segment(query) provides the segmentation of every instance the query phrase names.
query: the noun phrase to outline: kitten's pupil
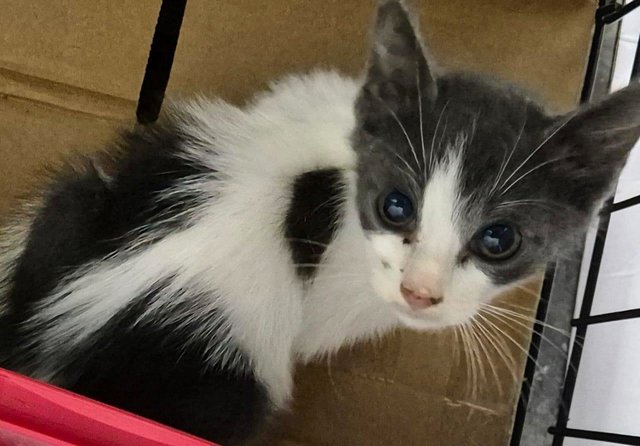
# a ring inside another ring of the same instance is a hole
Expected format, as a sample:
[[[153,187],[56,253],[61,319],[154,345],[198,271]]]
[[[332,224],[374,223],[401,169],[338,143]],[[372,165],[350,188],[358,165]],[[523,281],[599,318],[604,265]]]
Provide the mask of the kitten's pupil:
[[[381,207],[380,212],[383,219],[384,220],[392,225],[396,226],[405,224],[411,220],[414,214],[413,204],[410,198],[398,191],[392,191],[385,196],[381,202]]]
[[[520,235],[518,231],[509,224],[497,223],[488,226],[481,230],[476,236],[473,244],[475,248],[476,253],[485,258],[490,259],[506,259],[515,253],[518,249],[520,245]]]
[[[514,243],[514,235],[508,226],[493,226],[492,227],[486,228],[483,233],[483,244],[487,250],[493,254],[501,254],[507,250]]]

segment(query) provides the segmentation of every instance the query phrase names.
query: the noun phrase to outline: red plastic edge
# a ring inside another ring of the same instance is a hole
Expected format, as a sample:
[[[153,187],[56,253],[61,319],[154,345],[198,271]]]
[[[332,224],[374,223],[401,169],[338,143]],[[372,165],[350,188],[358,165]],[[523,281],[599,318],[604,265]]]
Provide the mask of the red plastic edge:
[[[67,446],[94,446],[107,444],[115,446],[215,446],[214,444],[137,416],[47,384],[5,370],[0,368],[0,445]]]

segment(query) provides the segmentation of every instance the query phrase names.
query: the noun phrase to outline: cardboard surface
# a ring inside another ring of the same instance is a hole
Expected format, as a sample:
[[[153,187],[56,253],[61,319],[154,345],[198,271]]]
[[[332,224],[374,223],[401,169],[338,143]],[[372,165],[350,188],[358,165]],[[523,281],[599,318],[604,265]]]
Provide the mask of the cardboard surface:
[[[40,180],[45,169],[56,164],[63,155],[74,152],[87,152],[101,147],[113,137],[115,129],[133,122],[134,111],[161,0],[147,0],[138,2],[77,0],[15,2],[8,0],[0,0],[0,126],[0,213],[19,197],[28,195],[31,188]]]
[[[468,445],[499,446],[507,444],[520,387],[524,356],[530,336],[524,319],[510,327],[496,321],[478,335],[493,339],[463,353],[463,341],[451,333],[430,335],[402,331],[374,345],[361,345],[334,358],[298,369],[296,396],[291,413],[281,416],[259,444],[288,445]],[[100,148],[120,125],[130,125],[161,0],[75,0],[19,2],[0,0],[0,201],[0,211],[37,179],[36,173],[63,154]],[[331,66],[356,75],[366,59],[368,33],[374,9],[373,0],[227,0],[221,1],[189,0],[168,92],[179,96],[201,91],[241,103],[275,77],[291,72]],[[578,100],[590,38],[596,0],[446,0],[415,0],[430,51],[444,69],[466,68],[500,76],[531,89],[558,111],[569,110]],[[508,298],[514,310],[532,316],[537,291],[517,291]],[[483,368],[477,362],[489,355],[495,370],[483,359]],[[481,389],[474,393],[473,375]]]
[[[27,197],[35,185],[42,181],[47,168],[59,164],[61,154],[76,152],[81,153],[99,149],[114,136],[114,130],[122,125],[121,121],[105,119],[88,114],[74,112],[63,108],[13,97],[0,95],[0,212],[7,210],[18,198]]]
[[[133,100],[137,99],[161,0],[55,0],[34,0],[24,1],[0,0],[0,68],[32,77],[50,80],[99,93]]]
[[[180,93],[198,90],[219,95],[236,102],[247,98],[273,78],[292,72],[304,71],[319,67],[334,67],[348,74],[359,74],[368,54],[368,35],[372,22],[375,4],[374,0],[279,0],[275,1],[241,0],[211,2],[207,0],[189,0],[169,88],[171,92]],[[513,81],[534,91],[560,111],[569,110],[578,100],[597,0],[413,0],[419,12],[425,41],[438,64],[445,69],[471,69]]]

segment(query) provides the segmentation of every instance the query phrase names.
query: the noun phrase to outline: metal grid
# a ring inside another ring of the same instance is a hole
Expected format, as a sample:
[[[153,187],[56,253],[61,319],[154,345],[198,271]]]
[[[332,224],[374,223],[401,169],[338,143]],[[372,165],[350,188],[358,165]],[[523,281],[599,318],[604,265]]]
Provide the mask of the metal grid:
[[[635,318],[640,318],[640,308],[597,315],[590,315],[611,216],[615,212],[640,204],[640,196],[636,196],[613,204],[613,198],[608,201],[600,217],[598,224],[598,236],[595,238],[579,317],[571,320],[570,324],[576,331],[567,368],[562,387],[562,393],[555,426],[548,428],[548,433],[553,436],[552,446],[562,446],[566,437],[608,442],[615,444],[640,445],[640,437],[610,432],[602,432],[568,428],[567,425],[583,351],[583,347],[588,329],[591,325]],[[621,19],[640,5],[640,0],[636,0],[623,4],[612,1],[600,0],[595,16],[595,25],[592,45],[588,61],[581,98],[581,102],[589,102],[592,98],[597,79],[598,64],[601,54],[606,25],[617,25],[616,33],[619,32],[619,23]],[[540,335],[534,332],[530,348],[531,357],[525,371],[524,382],[512,437],[511,445],[515,446],[521,444],[523,428],[527,422],[532,423],[527,417],[527,405],[529,398],[529,383],[533,383],[535,372],[535,361],[540,350]],[[542,321],[547,320],[549,306],[548,302],[551,292],[556,265],[550,267],[544,283],[537,318]],[[636,49],[631,78],[634,82],[640,73],[640,43]],[[539,323],[533,330],[541,332],[542,327]]]

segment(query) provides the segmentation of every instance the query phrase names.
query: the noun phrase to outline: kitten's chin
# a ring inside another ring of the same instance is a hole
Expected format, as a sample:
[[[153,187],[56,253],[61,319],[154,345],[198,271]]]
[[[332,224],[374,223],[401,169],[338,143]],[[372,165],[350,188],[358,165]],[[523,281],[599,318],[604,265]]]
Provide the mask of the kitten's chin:
[[[413,317],[409,315],[400,313],[398,317],[401,323],[408,328],[421,331],[433,331],[441,329],[447,326],[437,321],[433,321],[425,318],[421,318]]]
[[[401,305],[396,305],[396,309],[398,318],[403,325],[414,330],[425,331],[435,331],[458,325],[464,324],[473,318],[476,312],[471,310],[463,313],[459,311],[453,312],[448,311],[444,308],[438,308],[416,311]]]

